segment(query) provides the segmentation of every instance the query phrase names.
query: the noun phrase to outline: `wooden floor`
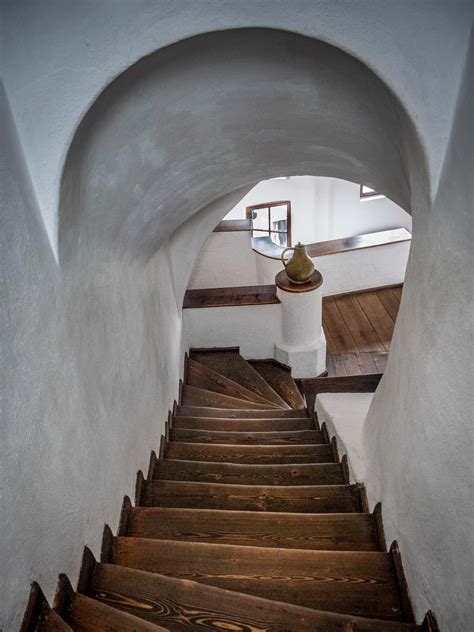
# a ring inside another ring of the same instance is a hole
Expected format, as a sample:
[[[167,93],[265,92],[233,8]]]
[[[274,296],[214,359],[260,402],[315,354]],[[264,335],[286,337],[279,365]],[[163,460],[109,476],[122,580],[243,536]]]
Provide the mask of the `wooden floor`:
[[[323,298],[323,323],[327,344],[327,367],[329,376],[339,376],[383,372],[386,364],[394,327],[400,304],[402,285],[371,291],[364,291],[332,297]]]

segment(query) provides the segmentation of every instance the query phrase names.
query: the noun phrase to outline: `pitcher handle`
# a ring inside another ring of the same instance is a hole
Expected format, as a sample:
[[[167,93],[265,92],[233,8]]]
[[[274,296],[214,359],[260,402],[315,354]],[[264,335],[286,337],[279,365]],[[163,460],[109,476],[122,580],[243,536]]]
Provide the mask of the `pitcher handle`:
[[[285,268],[288,264],[289,263],[285,261],[284,256],[287,251],[292,250],[294,251],[294,247],[286,247],[281,254],[281,260]]]

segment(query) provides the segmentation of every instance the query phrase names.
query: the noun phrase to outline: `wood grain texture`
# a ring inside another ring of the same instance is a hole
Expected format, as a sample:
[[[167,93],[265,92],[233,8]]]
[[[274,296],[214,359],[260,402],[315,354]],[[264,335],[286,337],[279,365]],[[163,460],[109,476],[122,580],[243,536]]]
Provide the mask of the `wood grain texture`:
[[[267,382],[237,351],[222,351],[202,352],[191,350],[191,357],[198,362],[207,366],[252,391],[281,408],[288,409],[290,407]]]
[[[159,480],[161,481],[146,481],[141,506],[177,507],[255,511],[271,511],[305,513],[334,513],[357,512],[362,510],[359,487],[352,485],[282,486],[260,485],[235,485],[189,481]]]
[[[213,288],[191,289],[186,290],[183,303],[183,309],[190,309],[220,307],[235,307],[253,305],[277,304],[281,303],[277,297],[275,285],[262,285],[258,286],[247,286],[235,287]]]
[[[95,577],[94,596],[105,603],[150,621],[174,632],[188,632],[232,630],[236,632],[287,632],[291,631],[308,632],[402,632],[414,632],[418,627],[407,624],[353,617],[305,608],[230,591],[187,580],[183,580],[124,567],[101,564]]]
[[[164,458],[171,459],[235,463],[261,464],[322,463],[333,462],[332,453],[330,446],[321,444],[295,445],[249,445],[241,446],[237,445],[205,444],[170,442],[165,446]]]
[[[296,409],[304,408],[305,404],[304,400],[291,376],[291,370],[285,368],[274,361],[251,361],[250,364],[271,386],[287,403],[291,408]]]
[[[308,416],[306,409],[295,410],[291,409],[281,410],[282,409],[260,410],[230,409],[226,409],[207,407],[185,406],[181,405],[176,408],[175,414],[179,416],[186,416],[212,418],[241,419],[262,419],[285,418],[300,418]]]
[[[157,465],[155,473],[155,480],[173,480],[207,482],[222,484],[253,485],[336,485],[345,483],[340,464],[333,463],[327,464],[259,465],[220,463],[197,461],[171,460],[163,459]]]
[[[276,405],[257,394],[234,381],[224,376],[207,366],[189,358],[187,365],[186,378],[186,384],[192,386],[252,402],[266,405],[267,408],[274,408]]]
[[[265,410],[272,409],[272,404],[263,404],[248,401],[238,398],[229,396],[188,385],[184,385],[182,389],[181,404],[185,406],[210,407],[219,408],[241,409],[252,410],[250,409],[261,410]]]
[[[347,614],[393,620],[403,620],[396,582],[393,576],[390,557],[387,553],[342,551],[333,552],[292,549],[278,549],[278,555],[270,548],[211,544],[118,537],[115,546],[115,564],[195,581],[270,599],[281,600],[297,605]]]
[[[71,616],[74,632],[166,632],[166,628],[161,626],[147,621],[128,613],[105,604],[100,601],[76,593],[71,604]]]
[[[234,511],[163,508],[134,508],[127,536],[161,539],[278,548],[290,548],[316,550],[357,550],[374,551],[379,550],[375,518],[372,514],[308,514],[245,512]]]
[[[307,444],[322,443],[323,439],[321,433],[315,430],[289,431],[271,431],[251,432],[237,431],[194,430],[175,428],[171,428],[170,433],[170,440],[173,441],[197,443],[206,443],[246,445],[272,445]]]
[[[315,430],[314,420],[308,417],[298,418],[251,419],[247,418],[236,419],[234,418],[213,418],[182,416],[175,416],[172,421],[172,428],[195,430],[232,431],[238,430],[243,432],[290,431]]]
[[[223,220],[215,227],[213,232],[248,232],[252,230],[252,221],[248,219],[237,219],[233,220]]]
[[[309,378],[303,378],[301,382],[309,409],[313,411],[316,395],[320,393],[335,392],[375,392],[376,389],[382,377],[381,373],[366,375],[359,375],[343,377]]]

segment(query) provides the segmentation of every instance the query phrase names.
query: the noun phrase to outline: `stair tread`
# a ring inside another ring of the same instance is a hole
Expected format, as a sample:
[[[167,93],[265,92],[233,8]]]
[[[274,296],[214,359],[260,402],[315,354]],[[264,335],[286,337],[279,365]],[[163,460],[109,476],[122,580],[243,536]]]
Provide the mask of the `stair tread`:
[[[147,508],[137,507],[133,512],[126,536],[164,539],[278,548],[291,548],[317,550],[357,550],[378,551],[379,547],[375,520],[372,514],[353,513],[335,514],[300,514],[277,512],[273,513],[198,509],[156,508]]]
[[[170,629],[161,626],[157,623],[152,623],[138,617],[81,594],[75,593],[72,599],[71,609],[72,629],[77,632],[125,632],[166,632]]]
[[[292,408],[296,409],[303,408],[305,404],[304,400],[296,384],[291,375],[291,371],[285,368],[271,359],[270,361],[250,361],[251,365],[287,403]]]
[[[69,624],[64,621],[61,617],[56,611],[52,609],[48,609],[42,616],[40,621],[38,625],[35,629],[35,632],[72,632],[73,628],[71,628]]]
[[[209,367],[228,378],[231,379],[282,408],[289,408],[288,404],[276,392],[256,370],[236,351],[220,351],[216,350],[211,352],[197,351],[191,351],[190,356],[195,360]]]
[[[298,418],[251,419],[219,418],[215,418],[180,416],[174,416],[172,422],[174,428],[201,430],[232,431],[237,430],[244,431],[256,432],[261,431],[275,431],[288,430],[292,431],[305,430],[313,430],[317,429],[314,420],[308,417]]]
[[[192,386],[245,400],[252,402],[263,404],[272,408],[277,406],[256,393],[219,373],[208,366],[189,358],[187,363],[186,372],[186,384]]]
[[[208,406],[179,405],[176,412],[180,416],[186,416],[212,418],[247,418],[256,419],[287,418],[300,418],[308,416],[306,409],[267,409],[269,410],[223,408]]]
[[[263,404],[225,395],[193,386],[184,385],[182,390],[181,403],[186,406],[187,405],[201,407],[213,407],[222,408],[260,410],[274,410],[271,404]]]
[[[116,564],[185,579],[193,579],[203,583],[308,607],[318,608],[352,615],[395,620],[402,620],[402,612],[390,555],[382,552],[324,551],[243,546],[122,537],[115,538],[114,559]]]
[[[320,611],[231,591],[188,580],[184,580],[125,567],[99,563],[94,576],[92,590],[95,597],[111,605],[128,611],[175,632],[190,632],[204,629],[215,630],[233,629],[260,632],[287,632],[292,629],[304,632],[346,632],[350,630],[357,632],[413,632],[419,629],[416,625],[360,618]]]
[[[275,465],[244,464],[162,459],[157,462],[154,474],[154,479],[171,480],[180,480],[236,484],[289,485],[344,484],[343,470],[340,463]]]
[[[286,463],[323,463],[335,462],[331,447],[327,444],[273,445],[248,445],[210,444],[172,441],[165,444],[163,457],[167,459],[237,463],[273,464]]]
[[[279,511],[299,513],[356,512],[361,510],[360,493],[355,485],[311,485],[303,486],[243,485],[163,480],[161,481],[147,481],[144,486],[142,502],[142,506],[180,507],[256,511]]]
[[[253,432],[237,430],[231,431],[207,430],[192,430],[176,428],[172,427],[170,431],[170,439],[174,441],[198,443],[211,443],[230,444],[253,445],[293,444],[324,443],[324,438],[322,432],[316,430],[290,431],[267,431]]]

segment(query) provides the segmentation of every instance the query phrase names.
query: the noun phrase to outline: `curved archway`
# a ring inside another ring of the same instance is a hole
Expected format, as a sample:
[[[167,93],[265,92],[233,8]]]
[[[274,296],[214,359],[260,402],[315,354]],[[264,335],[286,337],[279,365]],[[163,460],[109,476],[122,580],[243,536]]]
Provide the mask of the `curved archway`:
[[[158,247],[183,222],[216,199],[240,187],[283,173],[325,175],[369,183],[409,211],[413,205],[414,181],[422,195],[427,186],[422,149],[413,126],[397,99],[365,65],[333,46],[294,33],[265,29],[245,29],[210,33],[177,43],[146,57],[126,71],[103,92],[78,128],[66,160],[61,189],[59,239],[60,260],[65,261],[79,241],[149,259]]]

